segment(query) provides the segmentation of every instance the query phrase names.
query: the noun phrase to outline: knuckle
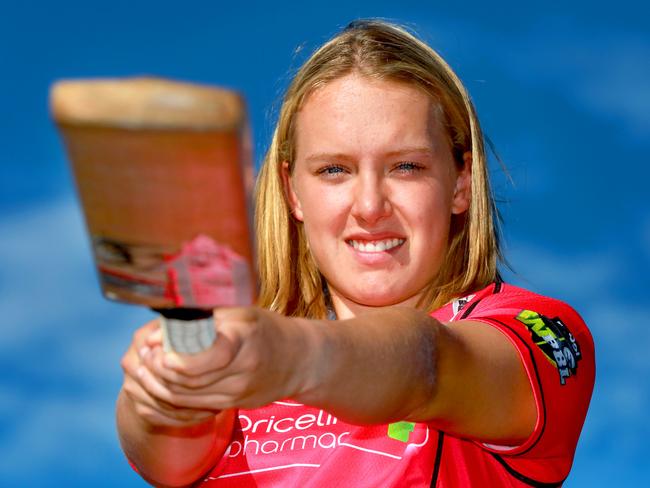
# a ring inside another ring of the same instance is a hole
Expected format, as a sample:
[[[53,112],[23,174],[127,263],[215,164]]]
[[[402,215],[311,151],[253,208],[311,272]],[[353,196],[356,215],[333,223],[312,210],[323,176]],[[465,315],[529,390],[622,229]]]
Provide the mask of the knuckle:
[[[132,374],[134,368],[133,361],[131,355],[127,354],[121,358],[120,363],[121,368],[125,374]]]
[[[203,378],[199,377],[189,377],[191,378],[187,378],[184,382],[184,386],[191,389],[197,389],[201,388],[205,386],[205,381]]]
[[[140,403],[136,403],[134,408],[137,415],[145,419],[149,420],[153,417],[153,413],[154,413],[152,408],[144,404]]]
[[[184,406],[181,395],[172,391],[168,390],[164,390],[159,397],[168,405],[173,409]]]
[[[177,373],[180,373],[180,377],[185,378],[185,382],[186,381],[197,376],[201,374],[202,368],[197,364],[186,364],[182,367],[176,369]]]
[[[142,343],[151,332],[157,325],[157,319],[148,322],[144,325],[140,327],[133,333],[132,340],[133,343],[136,344]]]
[[[143,328],[139,328],[133,333],[132,338],[132,342],[133,344],[137,344],[142,341],[141,340],[144,334],[144,332]]]
[[[134,397],[136,392],[133,381],[125,381],[123,385],[123,390],[124,388],[125,393],[131,397]]]

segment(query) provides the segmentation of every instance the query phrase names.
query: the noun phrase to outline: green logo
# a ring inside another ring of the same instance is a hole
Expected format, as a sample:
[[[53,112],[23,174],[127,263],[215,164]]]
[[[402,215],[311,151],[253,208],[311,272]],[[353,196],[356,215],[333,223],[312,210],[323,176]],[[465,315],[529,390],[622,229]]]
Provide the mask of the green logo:
[[[549,318],[536,312],[528,310],[523,310],[515,317],[528,328],[535,343],[542,351],[551,364],[558,369],[560,376],[560,383],[564,386],[567,378],[576,374],[578,361],[582,358],[580,348],[575,338],[559,317]]]
[[[388,437],[405,443],[408,442],[410,434],[415,428],[415,423],[403,421],[398,422],[394,423],[388,425]]]

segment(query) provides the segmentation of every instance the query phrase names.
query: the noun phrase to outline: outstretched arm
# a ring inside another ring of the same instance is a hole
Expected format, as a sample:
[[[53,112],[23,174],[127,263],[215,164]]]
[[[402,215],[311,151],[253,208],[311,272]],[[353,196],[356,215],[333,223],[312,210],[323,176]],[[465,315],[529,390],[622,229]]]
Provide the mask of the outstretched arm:
[[[533,393],[517,350],[507,337],[491,326],[480,322],[456,322],[445,325],[423,312],[407,308],[390,308],[362,315],[352,319],[324,324],[319,333],[321,363],[329,365],[316,372],[296,399],[320,406],[351,421],[365,423],[385,423],[397,420],[431,421],[441,429],[455,434],[493,442],[515,443],[525,440],[533,431],[536,419],[536,410]]]
[[[154,348],[146,373],[141,379],[143,387],[155,398],[178,407],[193,409],[255,408],[286,397],[328,410],[342,419],[355,423],[386,423],[398,420],[431,421],[446,431],[487,441],[512,443],[524,440],[534,429],[536,410],[533,394],[517,351],[505,335],[488,325],[478,322],[457,322],[446,326],[423,312],[407,308],[386,308],[347,320],[323,321],[284,317],[261,308],[219,310],[216,314],[220,335],[213,348],[196,356],[164,355],[159,348]]]

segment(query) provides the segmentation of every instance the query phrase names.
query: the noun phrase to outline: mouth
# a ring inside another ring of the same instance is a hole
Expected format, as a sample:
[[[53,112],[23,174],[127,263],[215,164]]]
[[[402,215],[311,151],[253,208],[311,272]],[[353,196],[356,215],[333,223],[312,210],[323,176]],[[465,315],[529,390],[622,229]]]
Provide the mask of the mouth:
[[[392,250],[404,244],[405,240],[404,238],[390,238],[392,239],[370,240],[364,240],[350,239],[346,240],[346,243],[358,251],[366,253],[379,253]]]

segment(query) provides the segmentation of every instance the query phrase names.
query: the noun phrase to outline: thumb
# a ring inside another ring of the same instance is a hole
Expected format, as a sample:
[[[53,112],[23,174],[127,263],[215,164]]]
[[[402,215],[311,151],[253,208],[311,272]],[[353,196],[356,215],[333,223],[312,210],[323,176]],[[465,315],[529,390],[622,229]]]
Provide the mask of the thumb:
[[[241,341],[237,335],[226,331],[219,333],[215,341],[212,346],[196,354],[185,354],[172,351],[166,352],[163,360],[165,366],[178,372],[190,376],[196,376],[222,369],[230,363],[237,353],[241,346]]]

